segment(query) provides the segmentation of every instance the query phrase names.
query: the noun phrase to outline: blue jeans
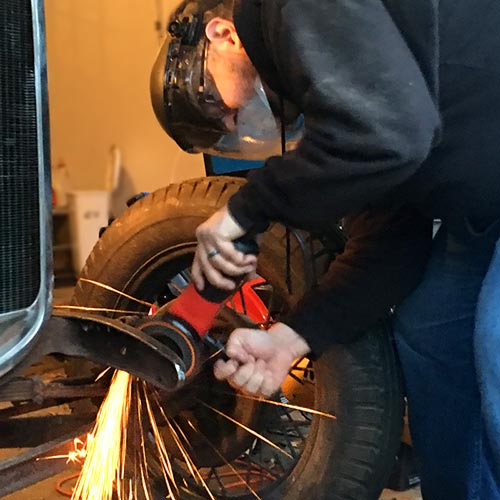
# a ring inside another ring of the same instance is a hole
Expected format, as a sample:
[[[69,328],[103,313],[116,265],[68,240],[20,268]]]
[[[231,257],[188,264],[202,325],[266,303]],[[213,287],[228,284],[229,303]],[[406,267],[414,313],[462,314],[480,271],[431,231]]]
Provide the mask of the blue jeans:
[[[396,343],[402,366],[407,390],[410,424],[415,449],[419,459],[424,500],[500,500],[500,240],[500,224],[496,223],[481,233],[474,232],[469,225],[452,235],[443,225],[434,240],[432,254],[422,283],[397,310],[394,320]]]

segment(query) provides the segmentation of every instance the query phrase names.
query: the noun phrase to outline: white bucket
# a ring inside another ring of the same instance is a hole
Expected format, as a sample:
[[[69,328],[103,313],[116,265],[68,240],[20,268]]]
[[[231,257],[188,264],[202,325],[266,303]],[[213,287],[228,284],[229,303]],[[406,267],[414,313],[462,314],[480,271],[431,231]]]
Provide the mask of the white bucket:
[[[98,191],[76,190],[68,193],[71,238],[73,245],[73,266],[78,276],[83,267],[88,256],[99,237],[99,231],[101,227],[106,227],[108,223],[110,208],[110,195],[112,194],[107,191]]]

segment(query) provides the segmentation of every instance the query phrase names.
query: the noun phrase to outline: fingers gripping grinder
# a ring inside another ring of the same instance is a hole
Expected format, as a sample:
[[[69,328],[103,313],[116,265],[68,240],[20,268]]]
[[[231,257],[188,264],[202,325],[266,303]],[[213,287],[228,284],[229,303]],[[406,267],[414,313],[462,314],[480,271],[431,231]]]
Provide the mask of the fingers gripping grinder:
[[[138,329],[162,342],[179,356],[185,367],[185,383],[194,376],[207,358],[207,335],[213,324],[217,313],[227,300],[234,294],[235,290],[221,290],[207,282],[203,291],[198,291],[192,282],[176,299],[162,307],[152,316],[135,325]],[[245,254],[258,254],[258,248],[256,241],[247,237],[244,237],[234,242],[236,249]],[[236,282],[236,291],[244,280],[244,276],[230,278]],[[211,343],[222,350],[223,345],[218,345],[212,339]]]

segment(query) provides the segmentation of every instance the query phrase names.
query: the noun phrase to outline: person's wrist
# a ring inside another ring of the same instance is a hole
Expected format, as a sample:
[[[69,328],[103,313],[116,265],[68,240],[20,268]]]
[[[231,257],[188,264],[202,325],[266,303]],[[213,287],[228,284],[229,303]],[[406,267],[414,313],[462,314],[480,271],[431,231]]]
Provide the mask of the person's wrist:
[[[311,350],[306,340],[290,327],[283,323],[275,323],[269,330],[269,334],[272,335],[277,346],[286,346],[294,360],[295,359],[302,357],[308,354]]]
[[[235,218],[230,211],[227,205],[221,209],[222,215],[223,226],[223,230],[229,238],[229,239],[233,240],[238,237],[243,235],[246,231],[238,222]]]

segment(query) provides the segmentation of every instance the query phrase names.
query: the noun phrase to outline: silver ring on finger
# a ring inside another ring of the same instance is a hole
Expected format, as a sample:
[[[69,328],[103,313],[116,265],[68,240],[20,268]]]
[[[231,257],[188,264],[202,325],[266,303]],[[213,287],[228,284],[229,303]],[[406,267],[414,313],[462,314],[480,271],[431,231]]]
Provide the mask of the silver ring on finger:
[[[220,254],[220,251],[217,249],[213,249],[207,253],[207,258],[210,259],[214,257],[219,254]]]

